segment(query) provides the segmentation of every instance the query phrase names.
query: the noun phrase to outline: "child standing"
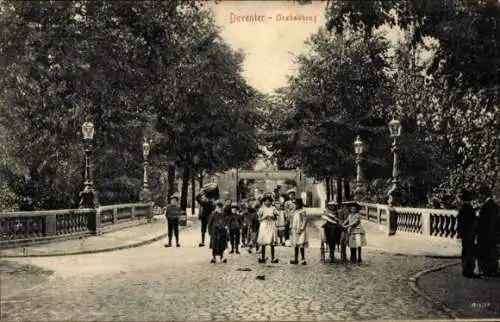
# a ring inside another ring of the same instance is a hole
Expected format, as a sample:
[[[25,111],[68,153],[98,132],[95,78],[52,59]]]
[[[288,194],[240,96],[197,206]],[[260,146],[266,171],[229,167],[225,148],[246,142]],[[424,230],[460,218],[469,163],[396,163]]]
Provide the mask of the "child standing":
[[[223,204],[220,200],[215,202],[216,207],[210,216],[208,223],[208,229],[210,236],[210,249],[212,249],[212,258],[211,263],[216,263],[216,256],[220,256],[221,262],[226,263],[227,261],[224,257],[224,252],[227,246],[228,234],[228,229],[226,217],[223,210]]]
[[[230,239],[231,249],[230,253],[232,254],[236,252],[236,254],[240,254],[239,249],[240,237],[240,233],[242,226],[242,218],[238,211],[238,204],[234,202],[231,206],[231,214],[229,218],[229,223],[228,223],[230,234]]]
[[[255,203],[253,205],[248,208],[248,217],[250,228],[250,232],[248,242],[248,253],[252,253],[252,247],[255,247],[257,252],[258,250],[257,240],[260,224],[258,216],[258,209],[255,207],[259,206]]]
[[[259,260],[259,263],[265,263],[266,261],[265,252],[266,254],[266,246],[270,246],[271,252],[271,263],[278,263],[278,259],[275,256],[275,245],[277,238],[276,225],[276,221],[278,212],[274,206],[273,208],[272,202],[273,200],[271,195],[267,194],[261,200],[263,204],[259,210],[259,217],[260,225],[259,229],[257,242],[262,248],[262,256]]]
[[[168,243],[163,246],[168,247],[172,247],[172,238],[175,234],[176,247],[180,247],[179,238],[179,224],[180,208],[178,204],[179,202],[179,198],[177,195],[173,195],[170,197],[170,201],[166,208],[165,215],[167,220],[168,230]]]
[[[295,259],[290,261],[291,264],[299,264],[298,258],[299,252],[300,249],[301,261],[301,265],[307,265],[307,262],[305,260],[305,250],[308,246],[307,223],[308,225],[307,214],[303,207],[303,200],[298,198],[295,201],[295,210],[293,213],[291,220],[291,244],[295,249]]]
[[[278,211],[277,221],[276,223],[278,232],[279,242],[280,246],[285,246],[285,231],[286,227],[284,211],[282,203],[279,202],[275,204]]]
[[[242,221],[241,237],[241,241],[242,247],[247,247],[249,234],[250,226],[247,203],[245,202],[241,202],[240,207],[240,214]]]
[[[353,204],[349,206],[349,215],[347,221],[343,223],[347,229],[347,233],[348,245],[350,249],[350,258],[351,262],[362,263],[361,253],[362,247],[367,245],[365,234],[365,232],[361,225],[361,217],[359,213],[360,208],[358,204]]]

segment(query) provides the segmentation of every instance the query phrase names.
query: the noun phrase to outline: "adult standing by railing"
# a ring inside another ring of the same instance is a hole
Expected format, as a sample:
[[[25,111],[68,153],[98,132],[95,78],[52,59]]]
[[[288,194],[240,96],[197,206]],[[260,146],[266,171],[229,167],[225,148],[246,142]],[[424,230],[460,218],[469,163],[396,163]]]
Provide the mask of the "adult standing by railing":
[[[479,190],[479,194],[482,205],[479,212],[478,229],[478,250],[479,268],[482,274],[486,276],[495,276],[499,275],[498,269],[499,269],[497,254],[496,244],[500,238],[500,221],[499,206],[492,200],[492,192],[490,188],[486,186],[482,186]]]

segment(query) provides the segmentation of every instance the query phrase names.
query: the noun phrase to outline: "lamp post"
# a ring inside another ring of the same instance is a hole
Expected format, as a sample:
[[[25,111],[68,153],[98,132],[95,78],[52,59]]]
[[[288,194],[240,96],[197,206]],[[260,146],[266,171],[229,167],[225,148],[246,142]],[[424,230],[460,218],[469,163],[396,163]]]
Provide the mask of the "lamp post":
[[[399,158],[398,160],[399,144],[398,139],[401,134],[401,124],[399,120],[393,119],[389,124],[390,135],[393,139],[392,147],[393,157],[392,187],[388,193],[389,217],[389,227],[388,231],[389,235],[394,235],[397,230],[397,213],[394,207],[400,205],[401,199],[401,190],[399,186]]]
[[[84,188],[80,195],[81,198],[79,206],[81,208],[96,208],[98,205],[98,201],[97,194],[93,186],[90,157],[92,149],[92,141],[95,133],[94,128],[94,124],[89,121],[85,121],[81,127],[84,141],[85,163],[85,177]]]
[[[364,181],[362,169],[361,165],[363,160],[364,144],[361,140],[359,134],[354,142],[354,149],[356,156],[356,187],[354,192],[355,200],[357,201],[361,201],[364,199],[366,192],[364,185]]]
[[[151,202],[151,193],[149,189],[148,180],[148,158],[150,151],[150,142],[148,142],[146,138],[144,138],[144,142],[142,146],[143,148],[144,168],[143,187],[141,195],[141,201],[147,203]]]

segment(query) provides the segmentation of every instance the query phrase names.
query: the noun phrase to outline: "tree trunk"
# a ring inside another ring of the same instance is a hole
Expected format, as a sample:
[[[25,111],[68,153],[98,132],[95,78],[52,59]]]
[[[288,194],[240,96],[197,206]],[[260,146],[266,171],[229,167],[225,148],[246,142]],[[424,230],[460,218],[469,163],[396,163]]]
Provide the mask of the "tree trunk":
[[[196,194],[196,171],[193,170],[193,172],[191,176],[191,211],[192,215],[195,215],[195,209],[196,203],[195,205],[196,198],[195,200]]]
[[[326,179],[326,185],[327,203],[331,200],[331,179],[332,178],[328,177]]]
[[[182,180],[181,193],[181,197],[180,204],[181,210],[186,210],[187,208],[188,202],[187,197],[188,199],[188,190],[190,178],[190,171],[189,166],[185,165],[183,171]]]
[[[170,198],[176,191],[175,178],[176,172],[176,168],[174,164],[172,164],[168,166],[168,170],[167,185],[168,183],[167,192],[167,203],[168,203]]]
[[[342,178],[338,177],[340,178],[337,178],[337,187],[336,191],[337,195],[337,203],[339,203],[343,202],[343,198],[342,191],[343,193],[342,184]]]
[[[346,201],[350,201],[351,199],[350,183],[348,179],[345,179],[343,183],[344,185],[344,194]]]

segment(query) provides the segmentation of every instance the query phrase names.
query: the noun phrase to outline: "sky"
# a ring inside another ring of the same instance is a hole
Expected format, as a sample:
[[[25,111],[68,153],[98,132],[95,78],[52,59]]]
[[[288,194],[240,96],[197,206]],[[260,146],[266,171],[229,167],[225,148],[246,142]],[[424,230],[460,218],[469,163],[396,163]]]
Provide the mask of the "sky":
[[[224,40],[235,49],[241,49],[245,54],[244,67],[244,75],[251,86],[264,93],[271,93],[274,89],[286,85],[287,75],[294,74],[294,55],[301,54],[305,49],[304,41],[325,24],[325,8],[326,2],[316,1],[309,5],[301,5],[293,1],[223,1],[217,4],[209,2],[206,7],[211,8],[214,13],[217,24],[221,27],[221,34]],[[291,16],[301,19],[293,21],[285,20]]]

